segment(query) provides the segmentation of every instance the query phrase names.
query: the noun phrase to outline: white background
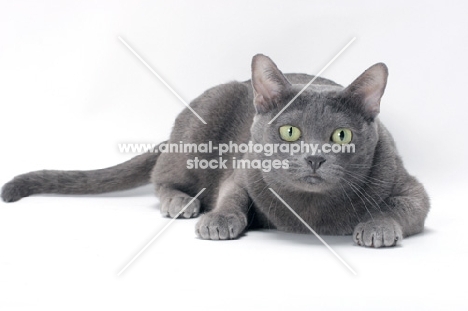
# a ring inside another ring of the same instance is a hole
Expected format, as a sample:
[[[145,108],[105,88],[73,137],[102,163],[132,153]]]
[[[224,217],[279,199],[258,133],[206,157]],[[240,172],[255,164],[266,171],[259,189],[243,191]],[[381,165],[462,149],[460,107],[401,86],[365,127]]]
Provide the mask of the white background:
[[[90,169],[106,167],[128,160],[132,155],[118,153],[117,143],[126,142],[157,142],[167,139],[176,116],[184,107],[129,51],[117,38],[121,35],[185,100],[190,101],[209,87],[233,80],[249,79],[251,57],[258,52],[269,55],[284,72],[316,73],[355,35],[356,40],[345,53],[324,72],[324,76],[346,85],[372,64],[382,61],[389,65],[390,75],[381,110],[381,118],[393,134],[408,170],[424,182],[433,202],[424,234],[404,240],[400,247],[374,250],[354,246],[350,237],[324,237],[327,242],[359,273],[355,277],[312,235],[298,235],[275,232],[252,232],[237,241],[219,242],[197,240],[194,233],[195,220],[178,220],[119,278],[116,274],[169,220],[161,217],[150,186],[114,194],[74,197],[45,195],[27,198],[13,204],[0,203],[0,310],[319,310],[323,309],[350,310],[453,310],[467,308],[466,289],[468,250],[466,239],[468,216],[466,200],[467,118],[468,24],[466,20],[467,5],[461,1],[430,2],[393,1],[384,5],[369,1],[296,1],[146,1],[2,1],[0,5],[0,65],[1,143],[0,182],[4,183],[20,173],[41,169]]]

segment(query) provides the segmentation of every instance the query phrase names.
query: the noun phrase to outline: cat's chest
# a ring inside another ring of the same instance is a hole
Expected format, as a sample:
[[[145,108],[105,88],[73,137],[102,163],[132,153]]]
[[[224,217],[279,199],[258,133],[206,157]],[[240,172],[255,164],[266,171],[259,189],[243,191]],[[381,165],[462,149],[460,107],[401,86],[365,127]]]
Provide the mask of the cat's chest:
[[[264,227],[269,228],[275,228],[281,231],[303,233],[310,233],[310,229],[303,223],[303,221],[315,231],[320,234],[330,234],[337,235],[351,234],[358,221],[347,209],[343,204],[325,196],[315,195],[310,193],[292,192],[288,192],[283,189],[275,191],[272,186],[265,185],[264,190],[255,189],[251,189],[250,194],[254,206],[257,212],[263,214]]]

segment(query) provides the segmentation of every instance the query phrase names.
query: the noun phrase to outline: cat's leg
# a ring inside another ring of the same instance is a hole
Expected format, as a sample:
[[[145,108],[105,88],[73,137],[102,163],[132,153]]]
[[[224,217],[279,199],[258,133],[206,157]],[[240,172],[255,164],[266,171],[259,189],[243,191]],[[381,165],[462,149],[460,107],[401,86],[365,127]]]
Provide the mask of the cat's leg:
[[[197,198],[192,201],[193,197],[184,192],[180,191],[169,184],[156,184],[156,193],[160,200],[160,210],[162,215],[166,217],[176,217],[185,207],[185,210],[180,214],[179,218],[193,218],[199,216],[201,204],[199,199]],[[190,205],[186,205],[190,203]]]
[[[206,214],[202,215],[196,226],[196,232],[199,237],[203,239],[220,240],[234,239],[239,237],[243,233],[247,226],[248,222],[248,212],[250,201],[247,191],[236,182],[234,176],[232,176],[222,183],[216,205],[215,209]]]
[[[422,185],[412,177],[400,190],[397,195],[389,197],[381,206],[382,212],[373,214],[372,218],[358,224],[355,229],[353,235],[353,239],[357,245],[371,247],[383,247],[394,246],[405,237],[422,232],[424,228],[424,222],[429,210],[429,198]]]
[[[403,234],[401,226],[391,215],[387,215],[375,215],[369,220],[360,223],[354,228],[353,239],[356,244],[360,246],[373,247],[377,248],[394,246],[403,239]]]
[[[186,206],[186,208],[179,216],[179,218],[193,218],[198,216],[203,207],[198,197],[191,202],[193,198],[202,188],[198,174],[202,174],[202,171],[189,170],[186,168],[187,158],[185,154],[181,153],[168,153],[162,152],[154,169],[151,174],[151,180],[155,188],[156,195],[160,201],[160,210],[163,216],[172,218],[176,217]],[[207,190],[203,195],[206,195]]]

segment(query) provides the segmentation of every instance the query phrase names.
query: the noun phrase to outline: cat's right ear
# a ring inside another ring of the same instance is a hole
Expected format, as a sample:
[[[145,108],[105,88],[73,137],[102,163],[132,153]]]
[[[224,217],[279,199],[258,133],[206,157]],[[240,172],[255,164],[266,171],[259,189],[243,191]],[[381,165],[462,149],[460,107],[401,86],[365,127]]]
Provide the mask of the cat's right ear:
[[[268,57],[262,54],[256,54],[252,60],[252,83],[254,94],[254,104],[258,113],[262,113],[267,112],[279,106],[279,101],[284,90],[290,86],[290,83],[272,60]]]

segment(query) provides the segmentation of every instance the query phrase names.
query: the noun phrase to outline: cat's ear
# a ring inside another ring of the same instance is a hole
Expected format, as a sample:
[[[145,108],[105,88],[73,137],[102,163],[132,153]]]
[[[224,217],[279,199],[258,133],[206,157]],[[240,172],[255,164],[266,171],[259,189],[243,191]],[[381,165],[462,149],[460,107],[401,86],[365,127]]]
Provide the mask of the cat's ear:
[[[373,119],[380,113],[380,102],[386,88],[388,73],[388,69],[386,65],[382,63],[377,63],[369,68],[363,73],[343,91],[345,97],[349,98],[350,100],[369,119]]]
[[[277,107],[283,91],[291,85],[290,83],[272,60],[268,57],[261,54],[256,54],[252,60],[252,84],[254,92],[254,102],[257,112],[267,112]]]

